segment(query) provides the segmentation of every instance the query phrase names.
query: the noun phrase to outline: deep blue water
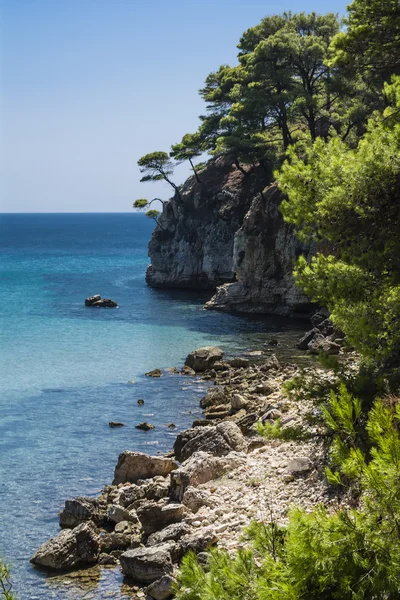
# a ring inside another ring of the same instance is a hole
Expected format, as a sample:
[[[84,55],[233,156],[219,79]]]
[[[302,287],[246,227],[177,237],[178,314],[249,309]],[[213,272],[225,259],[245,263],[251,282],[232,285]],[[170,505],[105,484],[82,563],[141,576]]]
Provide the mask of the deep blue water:
[[[273,335],[288,345],[303,326],[283,319],[239,317],[202,310],[204,295],[152,290],[145,285],[144,274],[148,263],[147,245],[154,224],[141,214],[32,214],[28,215],[0,215],[0,470],[0,552],[13,566],[14,587],[20,600],[56,598],[98,598],[121,597],[119,570],[99,572],[98,579],[85,586],[79,581],[53,578],[32,568],[28,560],[39,544],[59,532],[57,515],[67,497],[97,493],[103,485],[111,481],[118,454],[125,449],[140,450],[155,453],[171,448],[176,431],[189,426],[198,410],[198,400],[204,392],[205,384],[165,374],[160,380],[143,377],[145,372],[156,367],[181,366],[187,353],[196,347],[217,344],[231,352],[259,346]],[[84,306],[84,298],[95,293],[118,300],[119,309],[91,309]],[[157,428],[146,433],[135,429],[134,425],[143,420],[151,421]],[[119,420],[127,424],[123,428],[109,429],[109,420]],[[165,425],[172,421],[178,425],[174,434]],[[138,397],[146,400],[143,406],[136,405]]]

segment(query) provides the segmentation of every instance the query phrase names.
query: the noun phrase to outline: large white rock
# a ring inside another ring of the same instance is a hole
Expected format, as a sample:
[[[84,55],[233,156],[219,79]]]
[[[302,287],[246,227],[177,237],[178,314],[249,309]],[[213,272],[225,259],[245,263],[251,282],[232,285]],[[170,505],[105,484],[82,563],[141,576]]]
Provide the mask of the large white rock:
[[[172,459],[168,458],[148,455],[146,453],[126,451],[120,454],[117,465],[115,469],[114,476],[113,485],[129,482],[134,483],[140,479],[148,479],[157,476],[166,476],[179,466]]]

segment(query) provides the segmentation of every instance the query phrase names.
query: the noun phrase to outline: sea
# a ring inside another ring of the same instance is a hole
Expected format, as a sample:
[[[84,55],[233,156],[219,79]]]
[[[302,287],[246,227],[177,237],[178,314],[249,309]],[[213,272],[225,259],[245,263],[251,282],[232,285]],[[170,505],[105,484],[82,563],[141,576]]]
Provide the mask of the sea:
[[[186,356],[194,348],[217,344],[229,354],[245,353],[260,348],[265,352],[292,353],[294,344],[305,327],[304,323],[276,317],[258,317],[206,311],[201,307],[211,294],[150,289],[144,281],[148,263],[147,246],[155,224],[144,215],[135,213],[73,214],[0,214],[0,464],[0,554],[11,566],[13,589],[19,600],[55,599],[60,600],[132,598],[134,593],[117,568],[95,568],[70,574],[49,574],[33,567],[28,561],[39,545],[59,532],[58,515],[66,499],[81,495],[95,496],[112,479],[119,452],[133,450],[156,454],[171,450],[176,433],[186,428],[200,415],[199,400],[209,386],[205,381],[166,373],[159,379],[146,377],[144,373],[155,368],[182,367]],[[85,307],[84,298],[95,294],[117,300],[119,309],[98,309]],[[145,432],[134,427],[143,420],[155,424],[155,429]],[[125,427],[109,428],[109,421],[121,421]],[[272,338],[280,343],[276,348],[269,345]],[[168,426],[171,422],[177,427],[173,432]]]

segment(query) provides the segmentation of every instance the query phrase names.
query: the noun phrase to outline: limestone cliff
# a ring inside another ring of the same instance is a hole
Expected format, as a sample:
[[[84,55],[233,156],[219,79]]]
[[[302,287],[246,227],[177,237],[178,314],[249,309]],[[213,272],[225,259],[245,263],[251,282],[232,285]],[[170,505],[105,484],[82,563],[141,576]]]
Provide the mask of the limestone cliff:
[[[292,228],[285,223],[277,207],[281,201],[281,194],[274,184],[261,195],[260,191],[268,184],[267,174],[260,168],[250,169],[246,175],[225,159],[210,161],[201,174],[201,183],[191,176],[182,187],[180,200],[177,195],[165,205],[157,227],[149,244],[149,254],[151,262],[146,275],[146,282],[153,287],[217,290],[215,296],[206,304],[206,308],[231,311],[269,313],[287,315],[308,308],[307,300],[295,286],[292,274],[293,261],[304,249],[294,236]]]
[[[146,275],[146,281],[151,287],[202,289],[214,290],[218,285],[234,280],[233,255],[234,235],[241,226],[244,218],[260,185],[267,182],[265,173],[260,169],[246,176],[229,162],[221,158],[210,162],[200,175],[201,183],[197,182],[195,177],[190,177],[180,189],[181,200],[176,196],[167,203],[159,220],[160,226],[156,228],[149,244],[149,254],[151,262]]]
[[[257,194],[254,199],[241,227],[235,235],[234,241],[233,260],[237,281],[219,287],[214,297],[206,304],[206,308],[230,311],[288,315],[298,314],[310,310],[310,303],[296,285],[292,274],[294,261],[300,254],[309,252],[296,238],[292,227],[285,223],[278,209],[282,196],[276,184],[272,184],[263,194]]]

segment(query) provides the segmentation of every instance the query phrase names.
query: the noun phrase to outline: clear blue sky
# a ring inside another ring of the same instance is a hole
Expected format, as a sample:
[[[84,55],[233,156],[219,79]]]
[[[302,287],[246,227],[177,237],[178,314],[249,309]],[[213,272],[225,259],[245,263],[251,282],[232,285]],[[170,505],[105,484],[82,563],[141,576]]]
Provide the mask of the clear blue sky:
[[[170,145],[180,140],[183,134],[198,128],[197,116],[205,110],[197,92],[208,73],[224,63],[236,64],[236,46],[243,31],[259,22],[263,16],[289,10],[345,13],[346,1],[284,0],[280,2],[250,0],[0,0],[1,14],[1,101],[0,212],[73,212],[130,211],[133,199],[140,197],[169,196],[169,188],[164,184],[141,184],[136,161],[143,154],[157,149],[169,151]],[[187,173],[186,167],[180,167],[176,175],[177,182],[181,182]]]

